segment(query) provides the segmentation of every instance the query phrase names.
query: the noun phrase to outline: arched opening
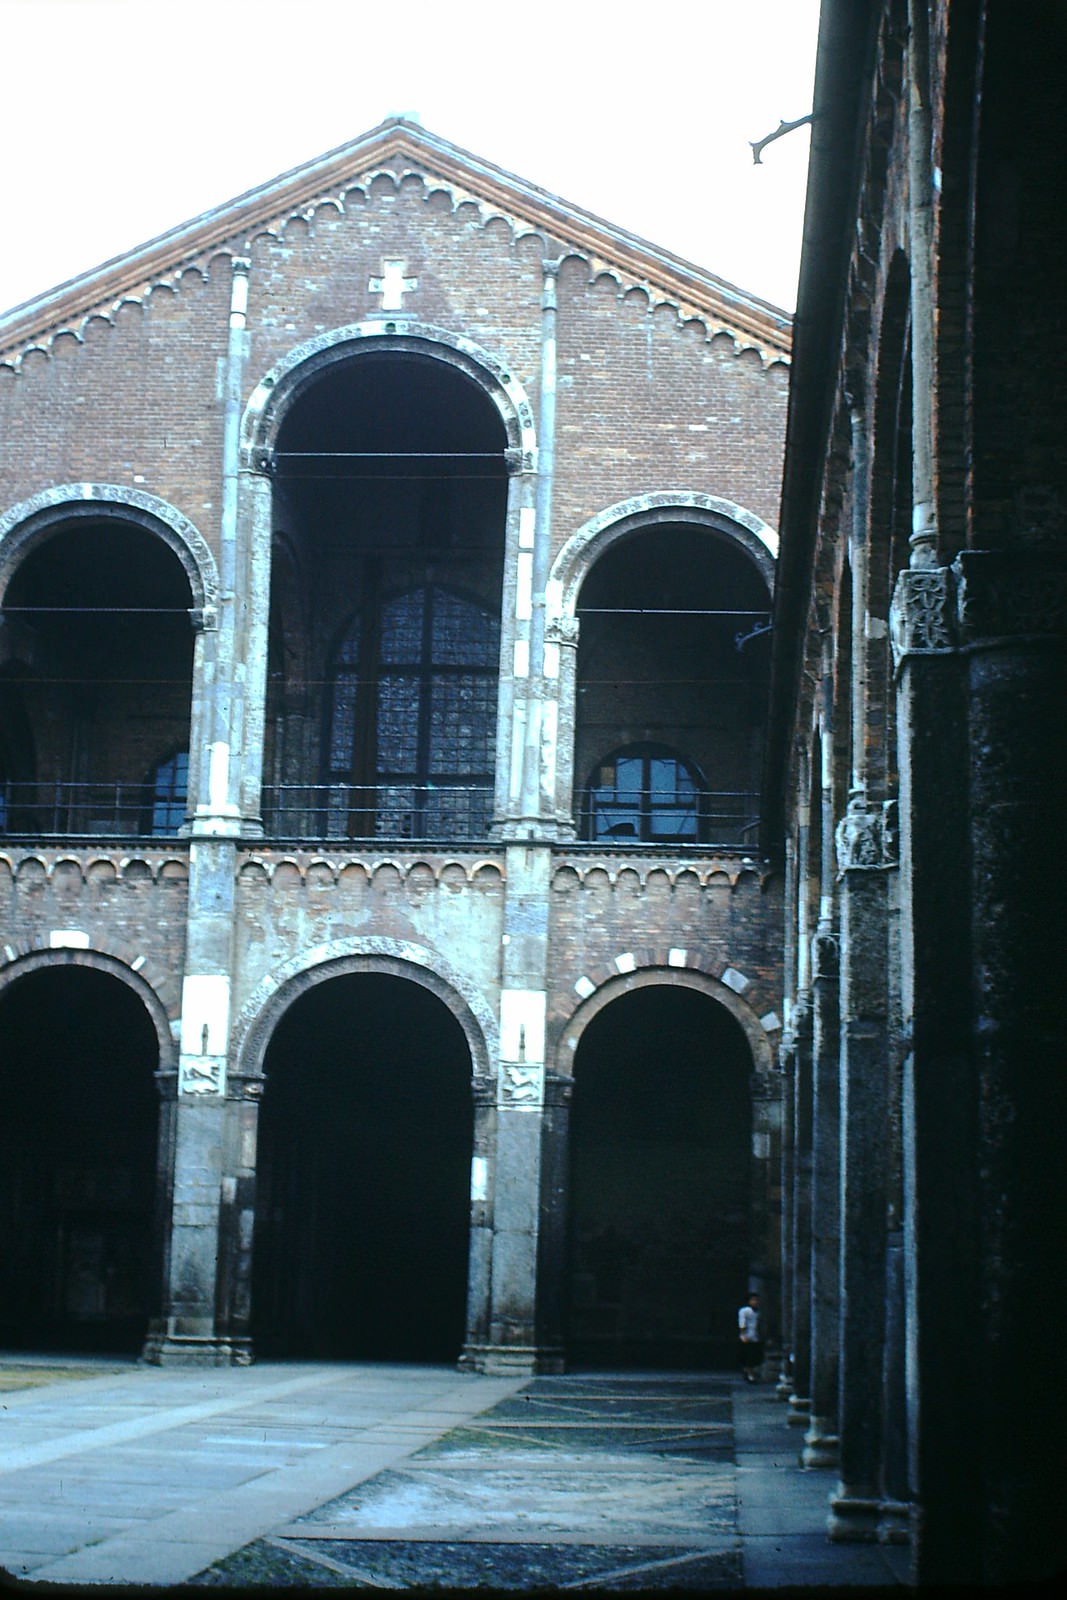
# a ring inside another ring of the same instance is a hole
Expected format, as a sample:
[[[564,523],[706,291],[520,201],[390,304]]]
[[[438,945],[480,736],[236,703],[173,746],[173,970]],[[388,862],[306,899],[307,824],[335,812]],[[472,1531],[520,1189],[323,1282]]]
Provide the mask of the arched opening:
[[[274,835],[441,839],[486,837],[490,814],[495,748],[500,619],[507,492],[506,431],[501,414],[481,386],[449,363],[413,351],[365,352],[335,361],[299,389],[279,427],[274,455],[273,512],[277,562],[272,583],[271,694],[266,769],[273,777],[264,799],[266,825]],[[306,661],[304,682],[295,682],[296,658]]]
[[[701,774],[678,754],[662,746],[637,744],[612,753],[594,771],[587,786],[582,833],[588,839],[625,839],[667,843],[696,843],[707,836],[709,821],[703,801],[708,787]]]
[[[152,1020],[138,996],[117,977],[88,967],[65,964],[27,973],[0,991],[0,1091],[5,1109],[0,1124],[0,1342],[9,1347],[134,1353],[142,1346],[150,1316],[157,1315],[161,1273],[156,1210],[159,1103],[154,1074],[159,1064],[158,1040]]]
[[[473,1121],[470,1050],[461,1025],[440,999],[419,984],[387,974],[355,973],[315,983],[288,1007],[274,1031],[265,1058],[257,1178],[253,1289],[253,1338],[260,1354],[325,1358],[454,1361],[461,1351],[465,1330]]]
[[[729,1012],[703,993],[685,986],[664,984],[636,989],[607,1004],[584,1029],[576,1052],[570,1143],[570,1235],[566,1346],[572,1364],[710,1367],[730,1365],[736,1343],[736,1309],[745,1294],[750,1263],[751,1055],[743,1031]]]
[[[13,727],[33,728],[33,741],[21,736],[7,779],[4,810],[13,829],[40,834],[137,835],[153,831],[153,794],[146,792],[146,775],[175,752],[189,749],[194,634],[190,614],[192,600],[188,576],[173,549],[146,529],[118,517],[78,514],[29,547],[4,596],[3,619],[10,644],[2,697]],[[167,832],[175,833],[185,815],[184,797],[167,812]]]
[[[743,845],[755,840],[769,661],[770,598],[765,577],[751,556],[726,534],[711,527],[678,520],[641,527],[609,546],[582,584],[578,609],[581,621],[576,704],[575,774],[587,786],[575,802],[587,837],[595,837],[596,791],[610,785],[614,758],[660,751],[671,760],[657,769],[662,784],[672,783],[672,804],[683,810],[688,803],[697,821],[691,835],[674,832],[672,841]],[[691,797],[676,789],[676,778],[686,787],[696,776],[700,785]],[[631,835],[635,839],[656,837],[647,826]]]

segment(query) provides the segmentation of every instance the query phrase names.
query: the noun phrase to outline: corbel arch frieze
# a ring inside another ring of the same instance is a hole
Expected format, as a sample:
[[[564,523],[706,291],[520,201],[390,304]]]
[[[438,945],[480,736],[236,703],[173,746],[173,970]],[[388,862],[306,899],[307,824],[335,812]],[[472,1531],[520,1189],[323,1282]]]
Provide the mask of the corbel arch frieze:
[[[394,317],[381,317],[327,331],[297,345],[261,378],[251,394],[241,424],[242,464],[252,470],[262,470],[269,462],[283,418],[298,394],[332,365],[369,353],[417,354],[455,368],[484,391],[502,418],[512,465],[531,471],[536,461],[536,434],[533,410],[525,390],[508,365],[467,338],[444,329],[415,321],[398,312]]]
[[[574,617],[581,587],[596,561],[615,543],[635,533],[659,525],[680,523],[699,526],[730,539],[750,557],[772,592],[778,541],[777,533],[759,517],[734,502],[722,498],[681,491],[669,491],[636,496],[607,508],[588,520],[569,537],[553,561],[547,588],[549,617]]]
[[[101,483],[68,483],[47,488],[0,514],[0,602],[15,571],[28,554],[53,534],[59,525],[78,519],[101,520],[109,516],[139,526],[163,541],[180,561],[189,583],[193,607],[202,622],[208,620],[219,604],[219,579],[215,556],[197,527],[172,505],[155,495],[120,485]]]
[[[488,1075],[499,1054],[498,1020],[480,989],[436,952],[412,942],[384,937],[353,937],[315,946],[290,959],[262,981],[236,1017],[232,1038],[232,1055],[237,1079],[262,1078],[264,1058],[272,1035],[281,1016],[298,997],[321,982],[355,973],[386,974],[415,982],[441,999],[462,1027],[470,1049],[473,1077],[477,1080]]]

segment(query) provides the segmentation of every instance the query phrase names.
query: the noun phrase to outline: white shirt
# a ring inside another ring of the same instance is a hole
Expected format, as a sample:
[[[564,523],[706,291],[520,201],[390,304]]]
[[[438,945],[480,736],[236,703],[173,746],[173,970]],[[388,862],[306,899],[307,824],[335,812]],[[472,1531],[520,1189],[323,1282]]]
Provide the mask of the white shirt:
[[[759,1342],[759,1312],[747,1304],[741,1307],[738,1313],[738,1324],[741,1337],[745,1342]]]

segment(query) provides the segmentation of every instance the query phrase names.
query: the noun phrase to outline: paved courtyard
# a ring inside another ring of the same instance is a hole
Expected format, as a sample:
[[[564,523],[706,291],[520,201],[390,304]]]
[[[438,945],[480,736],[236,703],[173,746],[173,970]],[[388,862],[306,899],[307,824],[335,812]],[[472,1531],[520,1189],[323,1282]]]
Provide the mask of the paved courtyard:
[[[833,1474],[796,1468],[799,1440],[769,1388],[748,1389],[728,1375],[621,1373],[509,1379],[474,1377],[441,1367],[272,1363],[215,1371],[161,1370],[118,1361],[0,1357],[0,1565],[14,1577],[67,1584],[240,1586],[259,1584],[372,1587],[719,1589],[806,1585],[890,1586],[904,1581],[906,1551],[828,1544],[823,1527]]]

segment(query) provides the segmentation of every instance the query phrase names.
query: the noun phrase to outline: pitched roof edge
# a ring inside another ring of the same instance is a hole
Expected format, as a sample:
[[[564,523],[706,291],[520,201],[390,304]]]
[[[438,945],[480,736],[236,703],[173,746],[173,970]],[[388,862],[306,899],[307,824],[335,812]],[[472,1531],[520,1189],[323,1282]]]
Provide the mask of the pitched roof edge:
[[[788,313],[720,278],[401,118],[391,118],[353,141],[274,178],[21,305],[0,318],[0,349],[10,350],[144,286],[150,280],[167,276],[216,248],[232,247],[262,224],[313,202],[341,180],[367,173],[378,162],[384,171],[392,158],[431,161],[442,177],[469,188],[474,179],[484,200],[548,233],[555,241],[607,265],[754,340],[772,360],[789,358],[792,320]]]

